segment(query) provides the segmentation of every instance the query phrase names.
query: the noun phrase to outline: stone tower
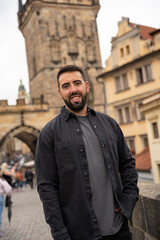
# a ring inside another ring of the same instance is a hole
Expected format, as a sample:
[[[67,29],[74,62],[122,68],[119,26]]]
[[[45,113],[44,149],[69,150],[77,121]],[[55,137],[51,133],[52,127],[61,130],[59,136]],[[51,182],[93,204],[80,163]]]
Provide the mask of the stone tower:
[[[63,104],[57,93],[57,85],[56,74],[60,67],[70,64],[75,64],[80,66],[85,70],[87,79],[90,83],[89,105],[94,106],[95,109],[104,112],[104,91],[102,83],[97,82],[96,77],[102,70],[101,60],[98,36],[97,30],[96,19],[100,7],[98,0],[27,0],[25,4],[22,4],[22,0],[19,0],[19,9],[18,13],[19,27],[25,39],[28,65],[30,90],[31,99],[41,97],[46,102],[48,102],[51,108],[59,108]]]

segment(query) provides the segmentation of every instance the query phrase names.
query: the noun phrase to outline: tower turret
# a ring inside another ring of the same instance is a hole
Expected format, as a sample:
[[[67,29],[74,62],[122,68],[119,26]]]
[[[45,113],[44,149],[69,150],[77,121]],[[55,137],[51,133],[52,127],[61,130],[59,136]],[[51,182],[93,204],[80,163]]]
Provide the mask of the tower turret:
[[[23,7],[22,0],[19,0],[18,4],[19,2],[18,6],[19,12],[21,12]]]

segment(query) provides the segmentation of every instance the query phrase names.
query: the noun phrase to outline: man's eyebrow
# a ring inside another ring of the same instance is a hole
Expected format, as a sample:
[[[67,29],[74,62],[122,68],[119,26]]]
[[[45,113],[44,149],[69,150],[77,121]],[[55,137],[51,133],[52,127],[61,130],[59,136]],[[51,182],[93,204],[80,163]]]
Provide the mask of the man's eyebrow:
[[[83,81],[79,79],[76,80],[74,80],[73,83],[81,83]],[[63,87],[71,84],[69,83],[71,82],[67,82],[61,85],[61,87]]]
[[[67,82],[63,84],[60,86],[63,87],[70,84],[71,83]]]
[[[76,80],[74,80],[73,83],[80,82],[82,82],[82,80],[78,79]]]

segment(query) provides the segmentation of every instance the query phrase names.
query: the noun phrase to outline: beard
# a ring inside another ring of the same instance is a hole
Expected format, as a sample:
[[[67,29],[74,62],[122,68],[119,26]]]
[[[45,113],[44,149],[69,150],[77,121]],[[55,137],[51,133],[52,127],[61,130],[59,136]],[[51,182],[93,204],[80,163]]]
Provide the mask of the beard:
[[[71,103],[70,98],[75,95],[77,95],[77,93],[73,93],[73,95],[72,93],[69,97],[69,100],[67,100],[63,98],[63,99],[65,103],[68,108],[75,112],[79,112],[80,111],[85,107],[87,100],[87,94],[86,92],[83,96],[81,93],[78,93],[81,97],[82,101],[81,99],[81,102],[79,102]]]

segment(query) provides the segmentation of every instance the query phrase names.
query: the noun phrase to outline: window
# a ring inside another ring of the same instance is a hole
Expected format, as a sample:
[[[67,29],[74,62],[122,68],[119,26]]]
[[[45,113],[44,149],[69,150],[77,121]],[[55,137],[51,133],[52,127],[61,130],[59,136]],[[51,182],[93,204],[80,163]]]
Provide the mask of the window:
[[[130,46],[128,44],[126,47],[126,52],[128,56],[130,53]]]
[[[144,113],[140,111],[140,107],[142,104],[142,100],[141,100],[139,101],[138,101],[135,103],[136,115],[138,121],[146,119],[145,118],[145,117]]]
[[[148,146],[148,136],[145,134],[140,136],[141,138],[142,143],[142,147],[145,148]]]
[[[132,154],[135,154],[135,142],[134,137],[126,137],[125,140]]]
[[[123,123],[124,122],[123,117],[123,115],[122,108],[121,108],[117,110],[118,114],[118,117],[119,123]]]
[[[116,112],[117,120],[119,124],[127,123],[131,122],[131,109],[129,104],[127,105],[121,106],[116,108]]]
[[[123,57],[124,55],[124,51],[122,47],[120,50],[120,56]]]
[[[128,78],[127,73],[125,73],[119,76],[115,77],[115,88],[116,92],[122,91],[128,89],[129,88],[128,83]]]
[[[130,118],[130,111],[129,106],[128,106],[124,108],[124,110],[126,118],[126,122],[130,122],[131,121]]]
[[[128,89],[128,82],[127,73],[126,73],[122,75],[123,89]]]
[[[152,77],[152,69],[151,64],[148,64],[146,65],[136,69],[136,73],[137,85],[145,83],[153,80]]]
[[[36,58],[35,57],[32,57],[32,65],[33,71],[33,75],[34,77],[37,73],[37,71]]]
[[[153,132],[153,138],[155,139],[159,138],[158,126],[157,122],[153,122],[152,124]]]
[[[142,84],[144,81],[143,77],[142,70],[141,68],[137,69],[136,70],[137,84]]]
[[[117,91],[121,91],[121,84],[120,77],[116,77],[115,80],[116,91],[119,92]]]
[[[151,81],[152,79],[152,71],[150,63],[149,65],[146,65],[145,68],[146,79],[147,81]]]

